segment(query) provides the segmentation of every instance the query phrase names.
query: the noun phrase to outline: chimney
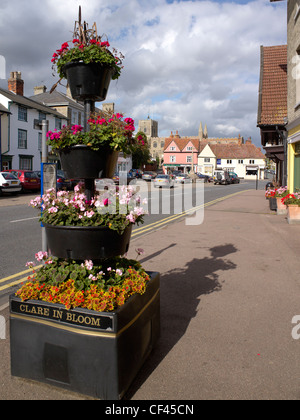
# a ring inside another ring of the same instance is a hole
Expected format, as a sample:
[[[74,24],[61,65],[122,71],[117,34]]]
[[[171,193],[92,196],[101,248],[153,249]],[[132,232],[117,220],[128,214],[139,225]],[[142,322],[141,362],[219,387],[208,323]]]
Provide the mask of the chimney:
[[[10,73],[10,77],[8,80],[8,89],[14,93],[18,95],[19,95],[23,96],[24,92],[24,82],[21,77],[21,72],[16,71]]]
[[[247,145],[251,145],[252,144],[252,140],[250,136],[246,141],[245,145],[246,144]]]
[[[35,86],[34,89],[34,95],[36,95],[44,93],[47,91],[47,87],[44,85],[40,86]]]

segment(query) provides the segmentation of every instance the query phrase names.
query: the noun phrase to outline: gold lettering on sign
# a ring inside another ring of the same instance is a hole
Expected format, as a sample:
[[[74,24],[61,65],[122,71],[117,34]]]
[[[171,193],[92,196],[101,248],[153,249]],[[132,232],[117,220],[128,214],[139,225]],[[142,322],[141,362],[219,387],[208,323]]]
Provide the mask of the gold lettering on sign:
[[[49,308],[41,306],[37,306],[26,304],[20,304],[19,308],[20,312],[37,316],[47,317],[56,320],[60,320],[64,322],[70,322],[74,324],[83,325],[96,328],[101,328],[102,323],[100,318],[91,316],[84,314],[78,314],[59,309]]]

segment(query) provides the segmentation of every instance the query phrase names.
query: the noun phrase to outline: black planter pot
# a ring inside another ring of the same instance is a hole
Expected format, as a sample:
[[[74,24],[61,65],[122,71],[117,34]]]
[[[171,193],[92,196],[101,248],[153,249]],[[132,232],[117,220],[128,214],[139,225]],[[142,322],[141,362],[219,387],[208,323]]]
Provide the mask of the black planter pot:
[[[64,72],[67,78],[73,99],[82,100],[102,101],[106,99],[106,97],[111,79],[114,73],[113,69],[101,63],[90,63],[86,64],[83,62],[69,62],[64,67]]]
[[[269,206],[270,210],[275,211],[277,210],[277,201],[275,197],[270,197],[269,200]]]
[[[10,298],[10,328],[11,374],[15,376],[38,381],[97,398],[107,400],[117,400],[122,398],[158,340],[160,333],[160,278],[159,273],[150,272],[151,279],[144,295],[133,295],[124,305],[114,312],[98,312],[82,309],[66,310],[63,305],[53,304],[40,301],[29,301],[23,302],[12,294]]]
[[[59,258],[79,260],[91,260],[96,261],[100,259],[113,257],[123,255],[128,251],[131,237],[132,225],[129,225],[121,235],[115,231],[103,226],[55,226],[44,224],[47,238],[47,242],[50,254]]]
[[[83,145],[78,145],[59,151],[62,168],[66,173],[68,177],[72,179],[86,179],[109,178],[113,176],[117,164],[118,156],[118,152],[114,152],[107,148],[102,148],[97,151],[91,149],[87,146]]]

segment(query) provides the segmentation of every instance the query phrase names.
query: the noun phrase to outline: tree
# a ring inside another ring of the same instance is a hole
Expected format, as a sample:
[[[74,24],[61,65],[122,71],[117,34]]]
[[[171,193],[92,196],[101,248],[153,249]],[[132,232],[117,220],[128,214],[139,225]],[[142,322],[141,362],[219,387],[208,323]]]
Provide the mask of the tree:
[[[140,131],[136,134],[135,139],[135,144],[132,148],[132,162],[133,168],[138,169],[142,169],[143,165],[147,164],[150,160],[151,158],[147,137],[143,132]]]

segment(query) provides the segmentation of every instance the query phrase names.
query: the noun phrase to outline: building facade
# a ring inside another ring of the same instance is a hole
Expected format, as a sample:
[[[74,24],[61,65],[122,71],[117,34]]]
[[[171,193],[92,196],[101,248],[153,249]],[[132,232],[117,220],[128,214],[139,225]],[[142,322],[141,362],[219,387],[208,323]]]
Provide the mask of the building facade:
[[[1,117],[1,162],[3,170],[12,169],[40,170],[42,141],[41,121],[46,119],[49,123],[49,130],[60,129],[62,125],[67,124],[67,120],[64,115],[51,108],[24,96],[24,81],[22,80],[20,72],[12,72],[8,81],[8,90],[4,89],[0,89],[0,103],[7,113]]]
[[[261,45],[260,54],[261,58],[260,71],[260,79],[258,108],[257,125],[260,129],[262,146],[266,153],[266,157],[274,162],[276,166],[276,181],[281,185],[286,184],[287,176],[287,164],[286,141],[287,134],[286,127],[288,110],[287,109],[287,45],[265,47]]]
[[[165,173],[176,170],[180,170],[184,173],[188,173],[192,171],[197,172],[198,170],[198,154],[200,150],[200,143],[199,138],[187,138],[189,137],[181,138],[179,135],[177,130],[175,135],[171,132],[170,137],[165,139],[164,158],[163,168]]]
[[[288,133],[287,144],[288,176],[288,180],[287,185],[290,192],[300,192],[300,0],[289,0],[287,4],[287,41],[288,45],[287,52],[288,74],[287,102],[288,104],[288,120],[287,129]]]
[[[239,178],[246,179],[264,179],[265,161],[265,156],[262,152],[261,149],[252,144],[251,138],[244,143],[227,143],[213,142],[215,143],[205,142],[201,142],[200,152],[198,158],[198,172],[212,176],[216,169],[221,169],[236,173]]]

